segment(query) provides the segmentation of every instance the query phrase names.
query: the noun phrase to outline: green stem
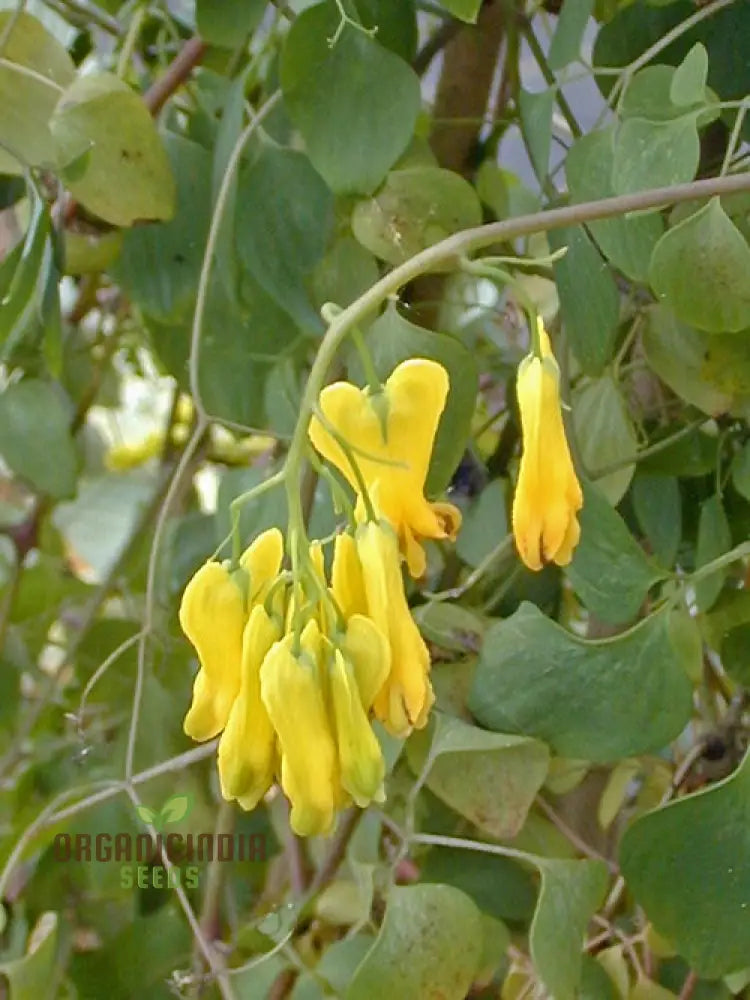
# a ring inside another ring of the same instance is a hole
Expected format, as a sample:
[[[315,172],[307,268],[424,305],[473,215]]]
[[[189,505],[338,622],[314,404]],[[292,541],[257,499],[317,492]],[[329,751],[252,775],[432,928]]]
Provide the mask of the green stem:
[[[689,576],[688,581],[691,585],[732,563],[750,555],[750,542],[746,542],[739,545],[706,564],[698,568]]]
[[[143,6],[138,6],[134,12],[127,31],[118,59],[116,71],[116,75],[122,79],[126,76],[128,69],[142,25],[146,15],[146,8]]]

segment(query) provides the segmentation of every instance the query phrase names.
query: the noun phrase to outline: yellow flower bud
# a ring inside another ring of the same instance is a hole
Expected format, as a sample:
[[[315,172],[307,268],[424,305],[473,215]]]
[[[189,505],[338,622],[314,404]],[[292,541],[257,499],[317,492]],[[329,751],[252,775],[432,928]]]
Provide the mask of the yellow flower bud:
[[[284,545],[282,533],[278,528],[274,527],[263,532],[257,536],[240,557],[240,567],[248,573],[249,581],[248,599],[250,603],[259,602],[263,600],[270,584],[275,580],[279,573],[283,556],[283,549]]]
[[[331,575],[331,591],[346,620],[355,614],[367,615],[367,601],[361,566],[354,537],[346,532],[336,535],[334,543],[334,551]]]
[[[439,420],[445,405],[449,387],[448,374],[441,365],[431,360],[414,358],[397,365],[377,397],[344,381],[327,386],[320,395],[320,408],[327,422],[351,447],[367,491],[379,511],[394,527],[411,573],[416,578],[424,573],[427,561],[419,539],[454,539],[461,522],[460,512],[453,505],[429,503],[424,496],[424,488]],[[357,493],[360,484],[347,456],[334,436],[318,418],[313,418],[309,430],[310,439],[321,455],[338,468]],[[365,510],[360,497],[356,515],[361,519]]]
[[[512,511],[513,530],[520,558],[531,570],[540,570],[545,562],[552,561],[562,566],[569,563],[580,536],[580,528],[576,514],[583,504],[582,492],[576,476],[564,430],[561,411],[559,385],[559,370],[552,353],[548,336],[540,324],[542,358],[530,354],[520,363],[517,381],[517,391],[523,434],[523,451]]]
[[[140,441],[134,444],[121,444],[115,445],[106,453],[105,462],[107,468],[112,471],[126,471],[138,467],[162,452],[165,439],[162,431],[153,431]]]
[[[281,632],[279,624],[267,614],[262,603],[253,607],[243,633],[240,687],[218,746],[218,765],[222,794],[225,800],[237,799],[242,807],[248,810],[254,808],[273,782],[275,767],[275,733],[260,695],[260,670],[262,662],[273,644],[279,640]]]
[[[197,652],[200,666],[194,685],[192,703],[184,721],[184,732],[193,739],[203,741],[212,738],[224,728],[233,702],[239,690],[243,630],[245,623],[245,605],[242,592],[224,565],[210,560],[199,569],[186,586],[179,610],[180,625]]]
[[[409,610],[404,589],[396,536],[387,524],[368,522],[358,527],[356,543],[361,564],[367,600],[367,613],[379,631],[387,638],[391,652],[391,669],[387,680],[375,698],[374,707],[376,715],[395,736],[406,736],[413,727],[420,728],[425,726],[434,697],[428,676],[430,664],[429,653]]]
[[[362,703],[353,669],[340,650],[335,650],[330,676],[331,694],[342,786],[361,809],[374,800],[380,802],[384,801],[383,782],[385,774],[385,764],[380,746],[368,720]]]
[[[376,697],[387,680],[391,670],[391,651],[386,637],[370,618],[363,615],[355,614],[349,619],[341,648],[347,660],[352,666],[364,712],[369,712]]]
[[[295,832],[303,836],[329,833],[333,825],[338,797],[338,762],[320,663],[321,645],[319,627],[312,619],[302,632],[300,653],[296,656],[293,650],[294,636],[290,634],[272,646],[261,665],[260,678],[262,699],[277,735],[282,757],[281,770],[282,786],[291,803],[290,823]]]

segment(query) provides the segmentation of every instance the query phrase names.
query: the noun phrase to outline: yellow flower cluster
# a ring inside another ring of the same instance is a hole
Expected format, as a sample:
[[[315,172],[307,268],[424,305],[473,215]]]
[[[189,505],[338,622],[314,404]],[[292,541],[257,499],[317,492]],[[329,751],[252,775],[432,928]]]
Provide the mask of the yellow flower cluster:
[[[398,366],[379,395],[341,382],[324,389],[320,399],[321,420],[312,421],[309,437],[323,456],[340,468],[358,492],[355,526],[335,538],[329,575],[318,541],[299,551],[291,534],[294,573],[282,571],[284,540],[279,529],[269,529],[254,540],[233,569],[232,564],[207,561],[187,584],[180,608],[180,625],[198,653],[200,664],[184,729],[195,741],[219,736],[218,765],[223,797],[251,810],[277,778],[291,803],[291,826],[301,836],[329,833],[338,810],[352,800],[360,807],[383,799],[384,758],[372,724],[377,719],[391,734],[402,737],[425,724],[434,699],[429,677],[430,655],[408,608],[401,568],[400,546],[413,573],[422,573],[426,561],[419,539],[452,537],[459,524],[459,511],[447,504],[428,504],[423,493],[434,437],[448,391],[447,373],[435,362],[415,359]]]

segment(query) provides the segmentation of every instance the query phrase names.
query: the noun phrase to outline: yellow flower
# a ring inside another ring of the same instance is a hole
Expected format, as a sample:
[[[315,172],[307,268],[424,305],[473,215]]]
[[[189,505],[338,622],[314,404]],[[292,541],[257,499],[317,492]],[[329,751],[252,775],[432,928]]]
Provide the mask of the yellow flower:
[[[260,670],[262,662],[273,644],[279,640],[281,631],[278,623],[269,616],[262,604],[256,604],[243,631],[241,678],[239,692],[232,706],[218,749],[218,765],[222,794],[225,800],[237,799],[242,807],[247,810],[254,808],[273,782],[275,766],[275,733],[260,694]]]
[[[356,561],[351,558],[350,543],[340,543],[335,552],[332,576],[334,596],[342,607],[346,606],[345,592],[364,595],[364,606],[348,605],[351,611],[366,615],[386,640],[390,649],[390,671],[374,697],[374,713],[395,736],[406,736],[413,727],[421,728],[425,724],[434,698],[428,676],[430,664],[429,652],[411,615],[405,596],[396,536],[386,523],[368,522],[358,527],[356,541]]]
[[[351,446],[367,490],[378,510],[394,527],[411,574],[417,578],[425,572],[426,558],[419,539],[454,539],[460,525],[460,511],[449,503],[428,503],[423,494],[438,423],[445,404],[449,387],[448,375],[442,365],[430,360],[417,358],[408,360],[397,366],[385,384],[382,394],[376,396],[347,382],[334,383],[323,390],[320,396],[320,408],[328,423]],[[349,461],[334,435],[316,418],[312,419],[309,431],[311,441],[320,454],[339,469],[356,491],[361,487]],[[360,519],[364,509],[360,498],[357,509]]]
[[[523,435],[523,450],[512,512],[513,531],[521,559],[531,570],[540,570],[545,562],[552,561],[562,566],[569,563],[580,536],[580,528],[576,514],[583,504],[582,492],[575,473],[563,426],[560,401],[558,366],[552,354],[549,338],[540,323],[539,329],[543,358],[530,354],[520,363],[517,381],[517,391]]]
[[[194,683],[192,704],[184,720],[184,731],[195,740],[202,741],[212,738],[224,728],[232,705],[239,689],[243,630],[245,623],[245,601],[241,590],[224,565],[217,562],[208,562],[201,567],[189,582],[184,592],[179,612],[179,618],[182,629],[197,651],[200,667]]]
[[[118,472],[125,471],[138,467],[162,452],[164,445],[164,434],[160,431],[152,431],[138,443],[132,444],[114,444],[105,457],[105,465],[109,470]]]
[[[213,561],[206,562],[189,581],[184,591],[179,612],[180,625],[199,655],[200,667],[194,683],[192,703],[183,723],[184,732],[194,740],[203,741],[216,736],[225,727],[233,703],[239,692],[242,656],[243,633],[249,612],[256,601],[262,600],[269,584],[279,573],[283,551],[283,539],[279,530],[274,528],[259,535],[240,558],[240,571],[231,575],[226,565]]]
[[[261,696],[277,736],[281,753],[281,785],[291,804],[290,823],[295,832],[302,836],[327,834],[332,828],[340,795],[339,789],[338,756],[329,716],[321,662],[322,644],[317,622],[312,618],[302,631],[300,652],[294,655],[294,634],[289,634],[273,645],[263,661],[260,672]]]
[[[331,695],[342,786],[360,808],[365,808],[372,800],[384,802],[383,781],[385,774],[385,764],[380,746],[369,722],[362,702],[356,677],[351,665],[338,648],[334,652],[330,672]]]

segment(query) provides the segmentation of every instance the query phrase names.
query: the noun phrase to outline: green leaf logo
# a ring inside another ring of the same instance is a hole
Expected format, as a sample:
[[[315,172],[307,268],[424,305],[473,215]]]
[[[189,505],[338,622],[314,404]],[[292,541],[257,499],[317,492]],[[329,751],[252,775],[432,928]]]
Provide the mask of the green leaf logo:
[[[144,805],[140,805],[136,807],[138,815],[143,822],[147,824],[156,825],[155,821],[157,817],[155,811]]]
[[[191,797],[185,794],[178,794],[169,798],[162,808],[159,816],[160,824],[164,826],[178,823],[187,816],[192,807],[192,802]]]

